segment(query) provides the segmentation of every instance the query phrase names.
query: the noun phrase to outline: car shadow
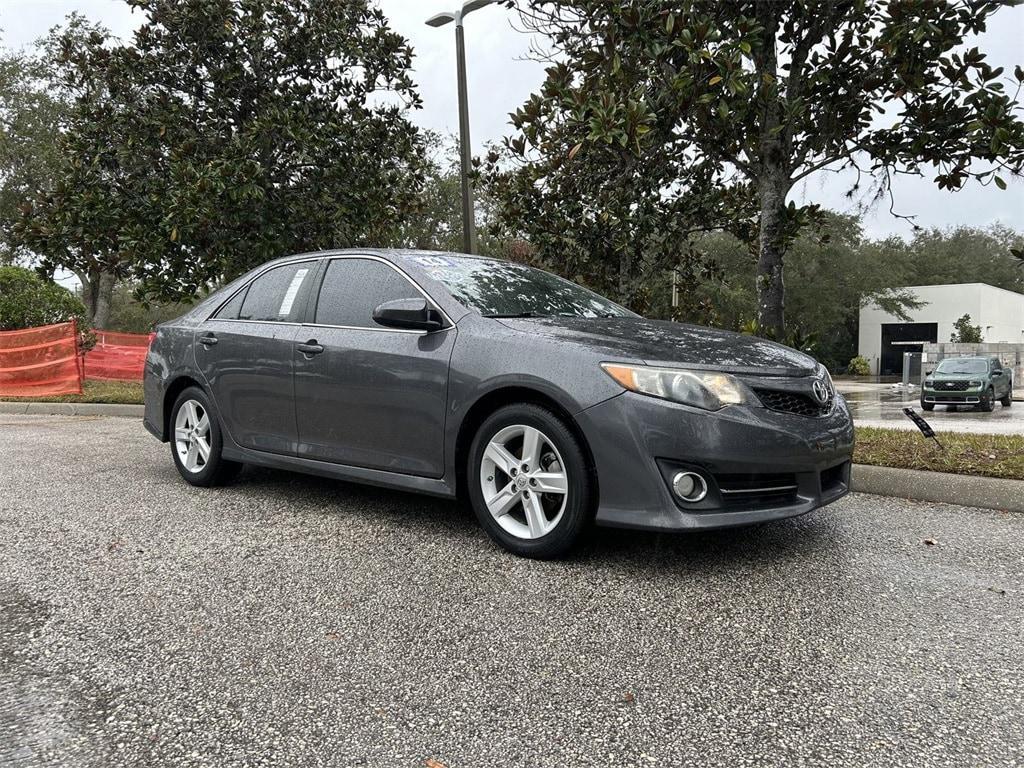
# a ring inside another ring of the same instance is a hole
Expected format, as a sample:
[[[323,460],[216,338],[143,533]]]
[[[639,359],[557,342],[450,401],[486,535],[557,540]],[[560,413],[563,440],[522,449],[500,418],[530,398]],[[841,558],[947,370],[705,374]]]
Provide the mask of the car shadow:
[[[657,532],[592,526],[583,536],[578,546],[566,556],[549,564],[573,570],[595,566],[653,571],[692,570],[704,573],[741,564],[754,566],[760,563],[810,559],[825,560],[838,556],[839,545],[835,517],[818,511],[800,517],[737,528],[689,532]],[[473,512],[465,504],[429,496],[275,469],[249,466],[241,474],[232,487],[244,491],[254,491],[291,506],[293,514],[364,515],[380,518],[401,529],[452,535],[460,545],[478,548],[477,554],[489,553],[512,562],[522,562],[493,543],[480,528]],[[307,503],[295,506],[295,498],[301,498]]]

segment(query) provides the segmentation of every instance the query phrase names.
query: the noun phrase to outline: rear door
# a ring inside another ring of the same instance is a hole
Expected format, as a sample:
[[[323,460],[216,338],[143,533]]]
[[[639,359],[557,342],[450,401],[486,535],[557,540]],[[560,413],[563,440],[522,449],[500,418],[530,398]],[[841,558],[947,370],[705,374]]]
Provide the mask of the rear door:
[[[431,333],[378,326],[372,319],[373,310],[384,301],[427,296],[402,270],[380,257],[345,257],[330,258],[324,270],[318,293],[311,301],[309,322],[302,326],[295,347],[295,395],[300,457],[428,477],[442,477],[444,470],[444,429],[450,358],[457,330],[452,326]]]
[[[295,454],[297,446],[297,432],[295,423],[293,377],[293,345],[319,262],[308,260],[286,263],[262,272],[228,300],[195,334],[195,352],[197,365],[209,385],[225,428],[234,442],[245,448],[283,454]]]

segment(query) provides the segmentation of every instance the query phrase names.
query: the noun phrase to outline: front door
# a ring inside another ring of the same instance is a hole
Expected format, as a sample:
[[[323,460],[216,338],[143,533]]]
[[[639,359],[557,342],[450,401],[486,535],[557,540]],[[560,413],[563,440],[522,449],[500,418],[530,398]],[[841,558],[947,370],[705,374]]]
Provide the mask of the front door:
[[[428,477],[441,477],[444,472],[444,429],[450,356],[457,331],[453,326],[432,333],[386,328],[375,323],[371,316],[377,305],[389,300],[420,297],[424,295],[411,279],[387,261],[373,257],[339,257],[328,261],[310,323],[302,326],[295,340],[295,397],[300,457]]]
[[[274,453],[295,454],[297,443],[293,391],[293,347],[316,271],[317,261],[302,261],[278,266],[263,272],[222,306],[215,315],[197,329],[194,342],[197,365],[207,382],[228,435],[241,447]]]

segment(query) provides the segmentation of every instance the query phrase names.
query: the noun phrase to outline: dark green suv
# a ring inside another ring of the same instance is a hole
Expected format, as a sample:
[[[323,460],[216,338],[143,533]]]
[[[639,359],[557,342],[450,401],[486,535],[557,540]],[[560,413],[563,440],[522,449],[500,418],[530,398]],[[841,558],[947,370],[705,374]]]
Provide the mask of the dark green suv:
[[[977,406],[980,410],[988,412],[993,410],[995,400],[999,399],[1003,406],[1012,405],[1012,371],[1004,367],[998,357],[977,357],[954,357],[942,360],[934,370],[927,373],[921,392],[921,407],[929,412],[938,404],[948,405],[952,411],[959,405]]]

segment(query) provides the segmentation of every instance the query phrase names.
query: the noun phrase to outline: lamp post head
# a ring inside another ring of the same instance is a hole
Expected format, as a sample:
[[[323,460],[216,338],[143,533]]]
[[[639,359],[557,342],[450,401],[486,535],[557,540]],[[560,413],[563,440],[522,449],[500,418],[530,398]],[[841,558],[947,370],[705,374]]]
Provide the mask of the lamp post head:
[[[441,27],[453,21],[460,26],[463,18],[471,12],[496,2],[496,0],[468,0],[463,5],[461,9],[453,12],[444,12],[437,14],[426,21],[426,24],[433,27]]]

